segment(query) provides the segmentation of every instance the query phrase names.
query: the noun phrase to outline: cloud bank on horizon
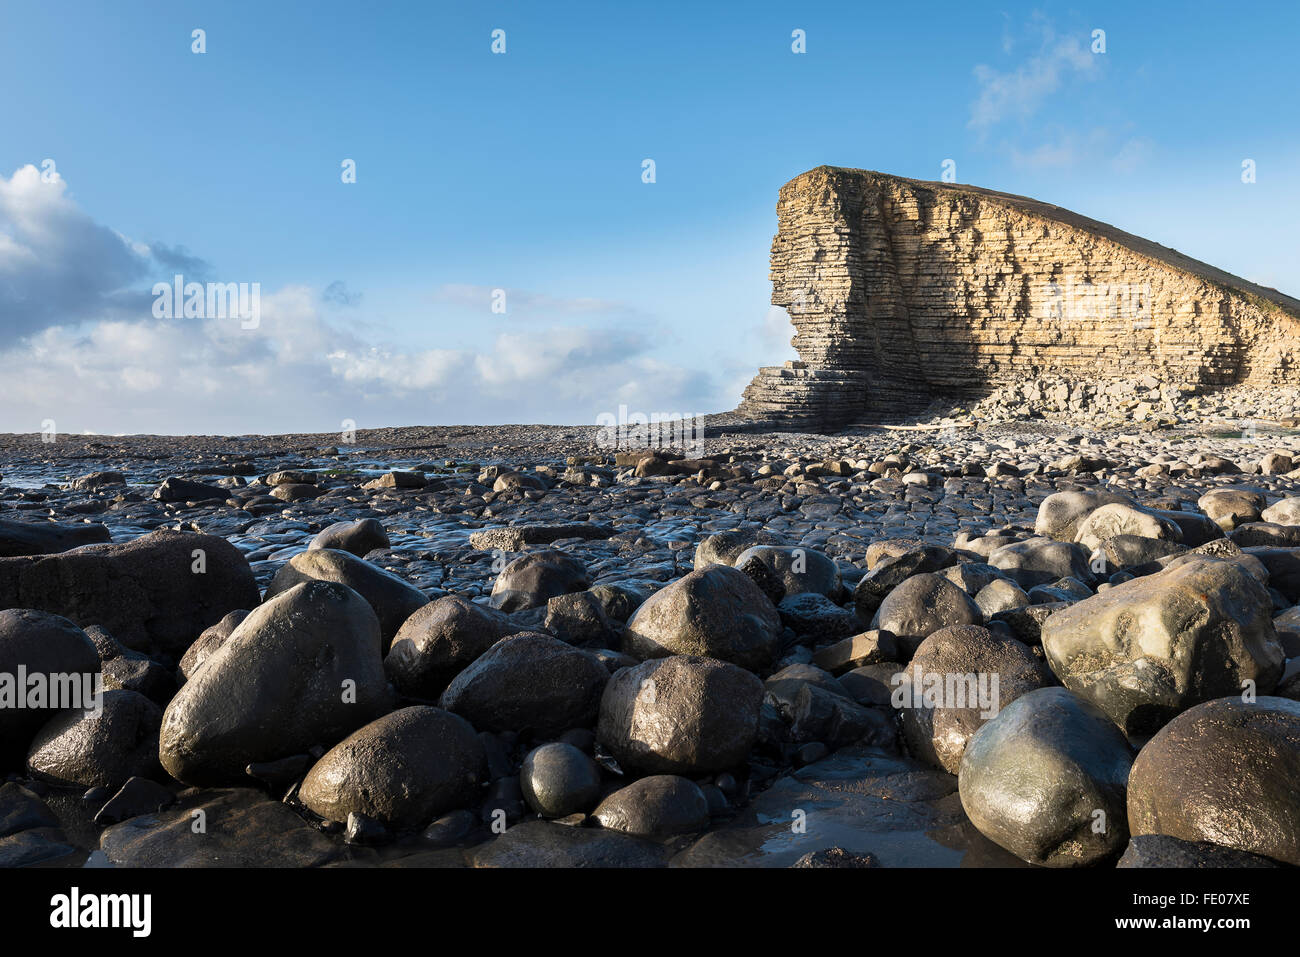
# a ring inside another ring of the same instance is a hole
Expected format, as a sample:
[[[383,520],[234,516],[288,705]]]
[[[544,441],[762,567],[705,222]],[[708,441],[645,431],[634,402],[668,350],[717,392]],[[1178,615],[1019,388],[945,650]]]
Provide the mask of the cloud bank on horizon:
[[[359,428],[435,422],[525,422],[593,423],[600,412],[671,404],[673,412],[693,415],[716,387],[709,374],[649,356],[650,340],[634,328],[569,324],[519,327],[495,333],[488,349],[408,349],[357,333],[355,316],[340,322],[337,312],[360,308],[361,296],[340,280],[319,291],[299,284],[262,294],[256,328],[233,316],[158,317],[153,283],[172,284],[174,273],[202,283],[212,267],[181,249],[137,242],[90,218],[69,198],[64,180],[28,164],[0,183],[0,369],[7,369],[2,429],[34,432],[49,418],[63,431],[184,433],[332,431],[348,419]],[[565,301],[524,291],[501,290],[510,309],[620,319],[636,313],[625,304],[586,298]],[[429,300],[487,308],[494,290],[462,284],[432,289]]]

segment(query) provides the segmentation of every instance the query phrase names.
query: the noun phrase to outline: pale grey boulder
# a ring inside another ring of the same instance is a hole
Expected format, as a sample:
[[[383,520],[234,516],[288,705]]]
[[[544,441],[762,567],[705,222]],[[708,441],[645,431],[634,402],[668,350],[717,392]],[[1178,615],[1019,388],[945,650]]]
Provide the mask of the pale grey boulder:
[[[1039,536],[1066,542],[1074,541],[1080,524],[1095,510],[1107,504],[1130,504],[1131,500],[1126,496],[1105,490],[1086,491],[1085,490],[1056,492],[1048,496],[1040,504],[1035,524],[1035,533]]]
[[[1263,510],[1267,507],[1266,499],[1261,493],[1247,489],[1228,488],[1212,490],[1201,495],[1197,503],[1199,508],[1226,532],[1230,532],[1239,525],[1259,521]]]
[[[1009,704],[970,738],[959,765],[959,791],[963,807],[974,826],[992,841],[1030,863],[1054,867],[1082,867],[1117,858],[1129,841],[1125,793],[1134,753],[1124,735],[1103,712],[1084,699],[1061,687],[1048,687],[1030,691]]]
[[[1300,497],[1289,497],[1281,500],[1261,512],[1260,516],[1263,521],[1275,524],[1289,526],[1300,526]]]
[[[1202,701],[1242,692],[1244,682],[1251,681],[1257,693],[1269,694],[1281,674],[1283,658],[1271,618],[1272,603],[1264,586],[1239,563],[1200,556],[1155,574],[1131,580],[1052,614],[1042,625],[1042,641],[1049,665],[1065,686],[1095,703],[1129,734],[1150,734],[1180,712]]]
[[[1173,543],[1181,543],[1182,535],[1181,528],[1176,523],[1149,510],[1124,504],[1113,503],[1099,507],[1088,515],[1078,526],[1075,541],[1091,554],[1106,540],[1118,535],[1133,535]]]

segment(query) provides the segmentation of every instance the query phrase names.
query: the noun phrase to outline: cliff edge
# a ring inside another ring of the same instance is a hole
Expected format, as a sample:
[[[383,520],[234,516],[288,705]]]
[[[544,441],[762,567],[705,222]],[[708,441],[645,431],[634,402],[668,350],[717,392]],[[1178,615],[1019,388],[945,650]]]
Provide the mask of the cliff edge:
[[[1045,202],[966,185],[921,181],[874,172],[823,166],[800,175],[780,188],[777,232],[771,250],[772,304],[787,308],[797,333],[791,341],[800,358],[781,367],[763,368],[747,388],[736,416],[782,428],[821,432],[919,410],[935,398],[980,395],[1006,384],[1047,375],[1096,380],[1154,376],[1164,382],[1206,390],[1234,385],[1293,385],[1300,377],[1300,301],[1185,256],[1177,251]]]

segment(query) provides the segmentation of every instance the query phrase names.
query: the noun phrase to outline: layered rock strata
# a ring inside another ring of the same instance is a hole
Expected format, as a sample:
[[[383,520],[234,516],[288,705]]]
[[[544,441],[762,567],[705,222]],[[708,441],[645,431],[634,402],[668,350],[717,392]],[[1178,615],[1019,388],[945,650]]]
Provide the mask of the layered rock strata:
[[[919,181],[867,171],[822,166],[783,185],[777,205],[779,227],[771,251],[772,303],[787,308],[797,332],[791,341],[801,358],[760,372],[745,391],[737,415],[781,428],[823,431],[921,408],[938,396],[977,396],[1008,383],[1055,374],[1088,381],[1148,377],[1202,391],[1233,385],[1265,387],[1293,383],[1300,374],[1300,301],[1105,224],[1036,200],[964,185]]]

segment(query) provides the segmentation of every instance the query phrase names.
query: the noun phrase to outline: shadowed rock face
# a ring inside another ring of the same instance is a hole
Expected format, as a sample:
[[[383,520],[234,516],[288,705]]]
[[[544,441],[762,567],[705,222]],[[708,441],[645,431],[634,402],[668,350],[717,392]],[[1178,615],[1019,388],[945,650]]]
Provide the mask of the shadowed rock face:
[[[1254,702],[1244,702],[1238,697],[1224,697],[1197,705],[1172,720],[1141,750],[1131,769],[1128,794],[1128,822],[1133,835],[1163,835],[1191,842],[1206,841],[1300,867],[1300,703],[1283,698],[1260,695]]]
[[[1300,373],[1300,301],[1188,258],[1173,250],[1043,202],[970,186],[919,181],[872,172],[820,166],[782,186],[777,206],[779,226],[771,251],[772,302],[789,310],[800,360],[759,370],[736,413],[780,427],[825,430],[922,406],[936,395],[965,395],[1048,373],[1088,379],[1154,376],[1166,382],[1209,388],[1238,384],[1281,385]]]
[[[234,609],[251,608],[258,604],[258,593],[251,569],[242,554],[222,537],[159,529],[126,543],[89,545],[56,555],[0,558],[0,607],[38,609],[60,615],[80,625],[101,625],[127,648],[179,655],[209,626]]]

